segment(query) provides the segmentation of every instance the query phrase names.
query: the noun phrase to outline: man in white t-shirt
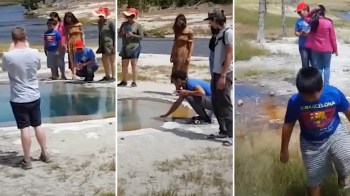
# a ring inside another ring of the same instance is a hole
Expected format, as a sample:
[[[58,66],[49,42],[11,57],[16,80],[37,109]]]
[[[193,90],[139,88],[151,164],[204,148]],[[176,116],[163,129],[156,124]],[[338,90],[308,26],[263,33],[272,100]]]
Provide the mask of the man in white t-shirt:
[[[228,138],[222,143],[226,146],[232,146],[233,128],[233,108],[231,99],[233,79],[232,65],[233,61],[233,32],[232,28],[226,26],[226,18],[223,10],[215,8],[211,13],[212,19],[212,27],[219,30],[219,32],[216,37],[215,43],[214,54],[213,73],[211,82],[212,102],[214,113],[218,121],[219,125],[219,134],[211,134],[208,138]]]
[[[2,58],[3,65],[2,70],[7,71],[9,76],[11,93],[10,98],[10,102],[17,125],[21,132],[21,140],[24,153],[24,157],[19,164],[23,169],[31,169],[32,167],[30,155],[31,139],[29,126],[34,128],[36,137],[41,148],[41,155],[39,159],[44,162],[49,162],[51,161],[46,148],[46,136],[41,124],[40,95],[37,74],[37,70],[41,68],[40,61],[40,54],[38,50],[29,48],[26,43],[26,33],[24,29],[20,27],[17,27],[12,30],[12,39],[14,43],[14,48],[10,51],[5,53]]]

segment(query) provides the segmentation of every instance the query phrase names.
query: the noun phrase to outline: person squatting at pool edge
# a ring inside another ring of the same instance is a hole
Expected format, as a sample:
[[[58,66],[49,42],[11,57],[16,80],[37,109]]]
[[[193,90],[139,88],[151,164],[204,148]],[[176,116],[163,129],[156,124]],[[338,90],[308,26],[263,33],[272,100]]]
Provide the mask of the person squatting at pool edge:
[[[213,111],[211,100],[211,92],[210,83],[199,79],[189,78],[187,77],[187,73],[183,71],[179,70],[174,72],[171,76],[171,78],[176,88],[176,92],[179,97],[172,105],[168,112],[165,114],[160,116],[161,118],[165,118],[172,114],[182,103],[185,99],[191,106],[198,115],[192,118],[192,123],[199,124],[196,122],[203,123],[212,123],[212,115],[213,117],[212,109]],[[209,110],[209,112],[206,111]]]
[[[311,196],[321,196],[321,185],[324,180],[333,170],[334,165],[338,175],[338,183],[341,189],[345,189],[350,187],[350,180],[349,176],[350,170],[350,135],[348,127],[342,123],[339,114],[343,112],[350,122],[350,106],[348,101],[343,93],[335,87],[328,85],[324,85],[321,73],[317,68],[309,67],[300,69],[297,75],[296,81],[296,85],[298,92],[290,97],[286,111],[282,133],[281,142],[280,161],[286,164],[289,160],[289,143],[296,121],[299,121],[300,127],[300,144],[302,156],[307,176],[308,190]]]

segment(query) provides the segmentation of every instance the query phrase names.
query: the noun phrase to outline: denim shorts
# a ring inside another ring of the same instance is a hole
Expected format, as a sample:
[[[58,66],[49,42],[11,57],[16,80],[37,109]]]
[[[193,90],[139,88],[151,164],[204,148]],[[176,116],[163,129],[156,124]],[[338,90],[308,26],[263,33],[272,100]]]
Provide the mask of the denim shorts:
[[[141,44],[134,52],[132,55],[127,57],[128,56],[122,56],[122,59],[138,59],[140,55],[141,51]]]

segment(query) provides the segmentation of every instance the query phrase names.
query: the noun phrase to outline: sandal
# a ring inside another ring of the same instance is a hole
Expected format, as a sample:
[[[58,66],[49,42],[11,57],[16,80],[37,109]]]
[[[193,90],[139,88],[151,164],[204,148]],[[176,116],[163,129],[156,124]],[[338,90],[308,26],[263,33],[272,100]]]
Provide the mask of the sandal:
[[[227,136],[227,135],[221,132],[215,134],[211,134],[205,138],[209,139],[220,139],[228,137]]]
[[[52,158],[47,154],[45,155],[41,154],[39,158],[39,160],[45,163],[48,163],[52,162]]]
[[[32,169],[32,165],[30,161],[28,162],[23,159],[21,161],[16,164],[22,168],[22,169],[27,170]]]

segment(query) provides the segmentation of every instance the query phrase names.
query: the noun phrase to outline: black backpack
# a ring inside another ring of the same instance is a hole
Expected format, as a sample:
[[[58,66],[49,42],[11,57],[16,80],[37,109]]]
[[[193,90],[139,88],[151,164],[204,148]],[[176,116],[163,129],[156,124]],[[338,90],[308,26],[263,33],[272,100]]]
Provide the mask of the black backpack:
[[[215,48],[220,40],[223,42],[223,45],[226,45],[225,35],[227,30],[232,28],[230,27],[229,27],[225,29],[223,33],[222,37],[221,37],[217,39],[218,41],[216,42],[216,36],[212,36],[211,40],[210,38],[209,47],[212,52],[213,50],[214,52]]]

